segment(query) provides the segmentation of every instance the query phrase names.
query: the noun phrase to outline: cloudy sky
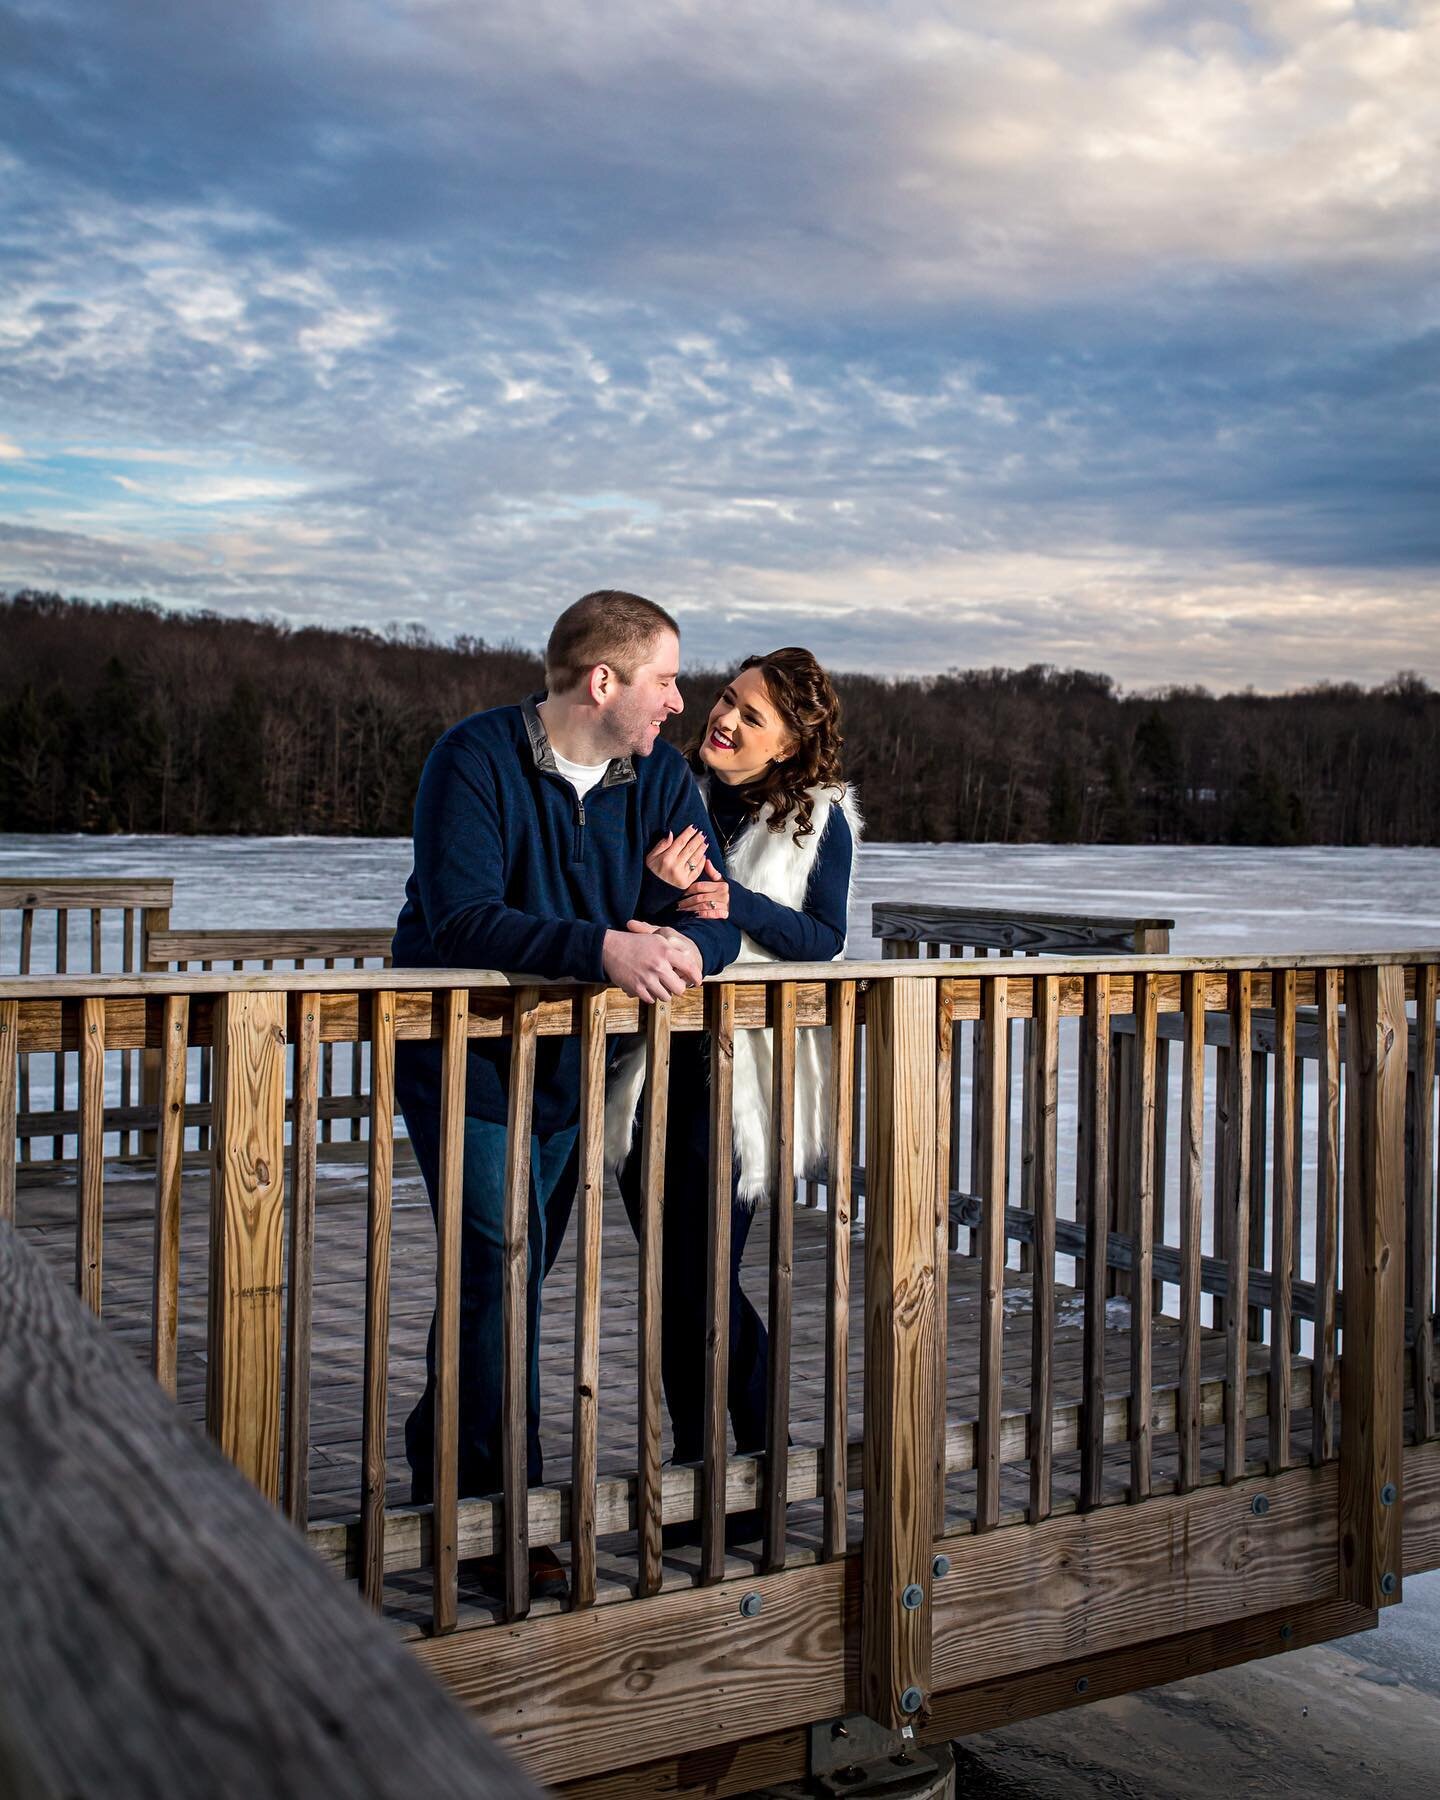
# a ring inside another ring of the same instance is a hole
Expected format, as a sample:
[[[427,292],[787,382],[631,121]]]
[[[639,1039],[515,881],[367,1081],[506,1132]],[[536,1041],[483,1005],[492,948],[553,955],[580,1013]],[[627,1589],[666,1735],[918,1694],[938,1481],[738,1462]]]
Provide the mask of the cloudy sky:
[[[636,587],[680,613],[690,656],[724,661],[777,642],[806,641],[838,666],[893,671],[1041,661],[1107,670],[1127,685],[1291,686],[1321,678],[1379,679],[1408,666],[1440,680],[1440,0],[1233,4],[1127,0],[283,0],[4,0],[0,5],[0,583],[383,628],[393,620],[537,645],[557,608],[595,585]]]

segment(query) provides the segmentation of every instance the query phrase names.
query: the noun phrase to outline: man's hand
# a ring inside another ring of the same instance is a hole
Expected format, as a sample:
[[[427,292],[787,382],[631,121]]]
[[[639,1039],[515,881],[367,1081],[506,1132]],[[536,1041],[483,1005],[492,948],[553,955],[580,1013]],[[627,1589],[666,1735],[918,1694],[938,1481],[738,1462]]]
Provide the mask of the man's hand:
[[[673,966],[686,978],[687,986],[699,985],[703,979],[703,963],[699,949],[689,937],[671,927],[661,927],[657,933],[668,944]]]
[[[690,942],[676,933],[659,931],[652,925],[631,919],[625,931],[606,931],[602,960],[607,979],[632,997],[651,1003],[683,992],[701,978],[700,954]],[[676,940],[685,947],[683,951],[676,950]]]
[[[680,890],[687,888],[704,863],[708,846],[706,838],[697,826],[691,825],[682,830],[678,837],[670,832],[658,839],[645,859],[646,866],[651,874]]]

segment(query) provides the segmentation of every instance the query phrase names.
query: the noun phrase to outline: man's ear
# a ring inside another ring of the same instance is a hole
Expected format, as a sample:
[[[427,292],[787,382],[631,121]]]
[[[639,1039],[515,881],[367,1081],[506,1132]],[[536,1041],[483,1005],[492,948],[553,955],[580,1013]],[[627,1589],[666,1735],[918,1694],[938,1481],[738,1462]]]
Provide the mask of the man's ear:
[[[617,682],[614,670],[607,664],[601,663],[596,665],[590,670],[587,685],[587,694],[591,702],[597,705],[602,705],[613,695]]]

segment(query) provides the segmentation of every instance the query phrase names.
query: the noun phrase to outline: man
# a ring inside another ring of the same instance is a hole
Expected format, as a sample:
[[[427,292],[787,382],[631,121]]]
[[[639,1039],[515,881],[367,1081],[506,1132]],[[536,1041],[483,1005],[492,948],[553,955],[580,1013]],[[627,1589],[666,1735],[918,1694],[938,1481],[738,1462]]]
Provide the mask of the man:
[[[647,879],[643,856],[658,837],[705,823],[705,809],[683,758],[658,735],[667,717],[684,710],[678,687],[679,631],[664,609],[637,595],[606,589],[584,596],[557,619],[546,648],[547,696],[477,714],[449,730],[432,749],[421,778],[415,810],[415,862],[392,946],[395,966],[481,968],[615,985],[646,1002],[679,993],[734,959],[741,940],[728,921],[701,922],[673,911],[674,890]],[[468,1050],[463,1187],[459,1381],[459,1492],[484,1495],[501,1487],[503,1217],[509,1041],[477,1040]],[[529,1481],[542,1480],[539,1419],[540,1288],[575,1197],[561,1177],[575,1142],[579,1083],[578,1039],[539,1039],[534,1083],[528,1259]],[[440,1046],[411,1042],[398,1047],[396,1090],[434,1209],[438,1197]],[[432,1319],[425,1391],[406,1424],[406,1443],[417,1504],[432,1498],[436,1331]],[[531,1556],[532,1593],[564,1594],[564,1573],[551,1551],[538,1547]],[[647,922],[636,918],[646,901],[670,907]]]

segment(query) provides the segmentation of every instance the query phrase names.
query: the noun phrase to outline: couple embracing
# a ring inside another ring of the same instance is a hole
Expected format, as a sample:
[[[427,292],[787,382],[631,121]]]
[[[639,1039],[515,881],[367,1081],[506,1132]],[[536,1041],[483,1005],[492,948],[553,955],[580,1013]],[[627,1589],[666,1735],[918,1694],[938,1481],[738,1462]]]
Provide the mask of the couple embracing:
[[[645,1002],[677,994],[738,960],[827,961],[843,954],[858,816],[839,770],[838,704],[828,677],[807,651],[792,648],[746,659],[716,700],[688,757],[659,739],[665,720],[681,712],[679,627],[666,611],[641,596],[605,589],[583,597],[557,619],[545,650],[546,695],[474,715],[449,730],[429,754],[416,799],[414,863],[392,949],[396,967],[474,968],[614,985]],[[501,1487],[503,1228],[509,1041],[470,1040],[467,1059],[459,1358],[459,1492],[483,1495]],[[709,1142],[705,1037],[687,1032],[672,1040],[663,1244],[662,1373],[678,1461],[699,1459],[702,1438]],[[532,1120],[527,1299],[529,1483],[542,1480],[539,1410],[540,1289],[562,1243],[577,1188],[578,1039],[538,1040]],[[770,1187],[768,1034],[738,1033],[736,1042],[734,1196],[731,1242],[729,1410],[739,1452],[763,1448],[767,1381],[765,1327],[740,1287],[739,1266],[755,1205]],[[433,1209],[439,1192],[440,1046],[409,1041],[397,1050],[397,1093]],[[633,1222],[639,1216],[639,1151],[631,1145],[645,1067],[632,1048],[608,1072],[605,1146]],[[805,1033],[797,1056],[796,1167],[804,1175],[823,1161],[824,1034]],[[435,1334],[432,1320],[425,1390],[405,1428],[416,1503],[430,1500],[434,1449]],[[531,1549],[531,1589],[537,1598],[564,1596],[565,1570],[546,1547]],[[482,1559],[473,1572],[485,1587],[498,1587],[498,1559]]]

